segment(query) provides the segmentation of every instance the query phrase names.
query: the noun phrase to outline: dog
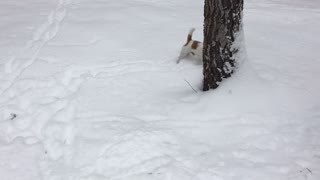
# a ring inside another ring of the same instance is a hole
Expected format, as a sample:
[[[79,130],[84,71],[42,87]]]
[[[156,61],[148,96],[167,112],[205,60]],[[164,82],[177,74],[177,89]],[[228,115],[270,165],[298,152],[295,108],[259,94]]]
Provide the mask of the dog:
[[[202,64],[203,56],[203,43],[199,41],[193,40],[192,39],[193,32],[195,31],[195,28],[191,28],[187,37],[187,41],[183,46],[181,50],[180,54],[176,62],[177,64],[183,59],[190,55],[192,55],[194,59],[195,59],[201,62]]]

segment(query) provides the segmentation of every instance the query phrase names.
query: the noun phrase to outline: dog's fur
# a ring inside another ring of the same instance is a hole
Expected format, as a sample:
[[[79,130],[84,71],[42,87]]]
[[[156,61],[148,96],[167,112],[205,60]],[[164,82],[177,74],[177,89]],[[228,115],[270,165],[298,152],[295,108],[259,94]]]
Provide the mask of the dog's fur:
[[[188,56],[191,55],[197,60],[201,61],[202,63],[203,57],[203,43],[199,41],[192,40],[192,35],[195,30],[195,28],[192,28],[189,32],[188,36],[187,37],[187,41],[183,47],[182,48],[179,56],[177,60],[177,64],[183,59]]]

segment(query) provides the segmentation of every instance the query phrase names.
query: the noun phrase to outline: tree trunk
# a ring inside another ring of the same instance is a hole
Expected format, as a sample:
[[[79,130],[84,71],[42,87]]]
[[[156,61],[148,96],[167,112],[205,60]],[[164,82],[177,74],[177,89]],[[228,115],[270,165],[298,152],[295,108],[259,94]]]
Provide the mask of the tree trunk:
[[[233,72],[235,65],[235,58],[234,56],[238,49],[232,45],[234,44],[236,37],[236,33],[240,31],[242,23],[243,0],[205,0],[204,13],[204,31],[203,54],[203,69],[204,79],[203,90],[206,91],[210,89],[214,89],[218,87],[219,83],[225,78],[230,77]]]

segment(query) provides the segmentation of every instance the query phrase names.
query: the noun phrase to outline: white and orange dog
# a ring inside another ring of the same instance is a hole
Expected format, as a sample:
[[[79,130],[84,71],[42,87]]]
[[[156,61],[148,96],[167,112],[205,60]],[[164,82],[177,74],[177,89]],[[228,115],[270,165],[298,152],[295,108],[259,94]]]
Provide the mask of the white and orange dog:
[[[186,44],[182,47],[180,54],[177,60],[177,64],[183,59],[190,55],[194,57],[193,58],[201,62],[202,64],[203,56],[203,43],[199,41],[193,40],[192,39],[192,35],[195,30],[195,28],[192,28],[189,32],[188,37],[187,35],[187,40]]]

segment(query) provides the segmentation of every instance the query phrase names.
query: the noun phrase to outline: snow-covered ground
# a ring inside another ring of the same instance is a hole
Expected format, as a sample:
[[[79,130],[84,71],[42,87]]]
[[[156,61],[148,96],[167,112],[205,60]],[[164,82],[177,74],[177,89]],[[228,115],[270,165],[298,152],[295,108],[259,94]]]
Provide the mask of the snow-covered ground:
[[[197,27],[194,38],[202,40],[203,2],[191,0],[31,0],[0,0],[0,180],[208,180],[320,180],[320,58],[318,50],[320,46],[320,0],[245,0],[244,21],[247,57],[234,76],[221,84],[219,89],[205,93],[201,92],[202,66],[190,60],[186,60],[177,65],[175,60],[190,28]],[[188,83],[196,89],[197,93],[192,90]]]

